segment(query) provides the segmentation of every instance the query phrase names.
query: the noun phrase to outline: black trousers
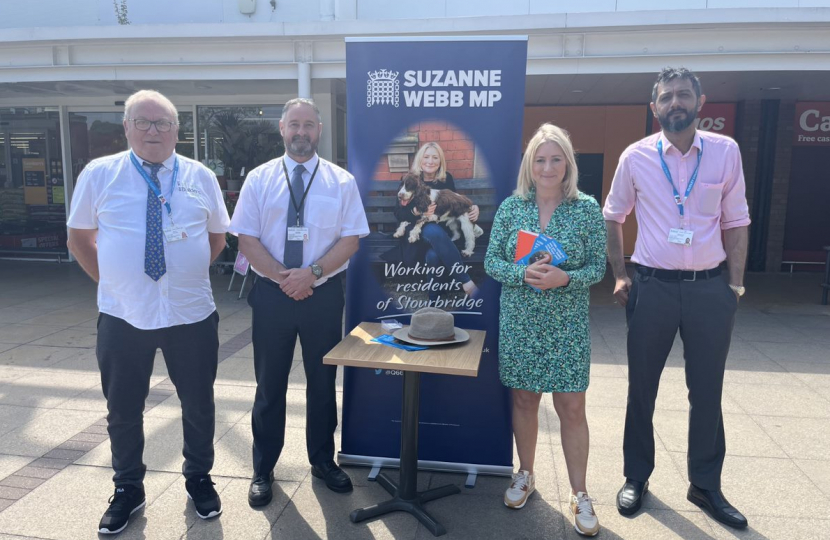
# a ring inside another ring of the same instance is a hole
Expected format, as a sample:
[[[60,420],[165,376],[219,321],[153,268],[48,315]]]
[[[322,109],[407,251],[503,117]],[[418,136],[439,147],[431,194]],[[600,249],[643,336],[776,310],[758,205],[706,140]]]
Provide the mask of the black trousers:
[[[163,353],[169,376],[181,401],[184,445],[183,450],[184,462],[182,470],[186,478],[208,474],[212,468],[214,460],[213,440],[215,428],[215,413],[213,387],[218,366],[218,314],[214,311],[209,317],[199,322],[153,330],[140,330],[121,319],[103,313],[99,315],[96,353],[100,371],[103,391],[107,401],[108,413],[107,417],[112,456],[113,480],[116,485],[132,484],[141,487],[146,470],[143,460],[144,439],[143,414],[156,352],[160,348]]]
[[[337,275],[315,289],[311,296],[301,301],[295,301],[283,293],[278,285],[266,279],[258,278],[248,297],[248,302],[252,309],[254,359],[257,388],[252,414],[253,448],[253,467],[255,475],[267,475],[276,465],[284,444],[288,379],[298,334],[300,340],[307,383],[306,394],[306,443],[309,462],[315,465],[334,458],[334,432],[337,426],[337,413],[335,383],[336,366],[322,364],[322,357],[341,340],[344,299],[341,276]]]
[[[736,296],[722,277],[691,281],[665,281],[637,273],[635,277],[626,309],[628,328],[627,348],[629,369],[629,386],[624,438],[624,473],[627,478],[645,482],[654,469],[653,415],[660,377],[678,331],[683,341],[686,381],[690,406],[687,463],[689,480],[700,488],[713,490],[719,489],[725,449],[725,439],[721,406],[724,373],[737,306]]]

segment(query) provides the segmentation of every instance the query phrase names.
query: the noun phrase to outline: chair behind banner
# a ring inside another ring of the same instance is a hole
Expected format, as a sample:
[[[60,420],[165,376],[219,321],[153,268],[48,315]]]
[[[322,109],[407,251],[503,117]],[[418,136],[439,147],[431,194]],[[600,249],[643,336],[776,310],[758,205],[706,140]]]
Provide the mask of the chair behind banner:
[[[229,284],[228,291],[232,290],[234,279],[237,274],[244,276],[238,297],[238,299],[241,299],[245,288],[250,270],[250,263],[242,253],[238,252],[236,259],[234,263],[232,276]]]
[[[399,185],[397,181],[376,180],[371,183],[369,193],[365,200],[365,208],[371,232],[364,242],[370,251],[369,262],[373,263],[382,262],[382,255],[400,243],[401,239],[393,238],[392,233],[398,228],[398,222],[394,215]],[[480,212],[478,222],[486,232],[476,240],[476,248],[472,256],[467,261],[482,264],[489,240],[489,231],[498,206],[495,201],[495,197],[491,182],[487,179],[455,179],[457,192],[470,198],[474,204],[478,205]]]

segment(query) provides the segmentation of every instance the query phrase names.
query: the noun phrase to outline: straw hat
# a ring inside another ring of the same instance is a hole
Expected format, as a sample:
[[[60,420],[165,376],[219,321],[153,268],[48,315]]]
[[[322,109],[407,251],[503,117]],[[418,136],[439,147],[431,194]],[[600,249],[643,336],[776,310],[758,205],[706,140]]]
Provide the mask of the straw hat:
[[[397,339],[413,344],[427,346],[460,343],[469,340],[469,334],[464,330],[454,326],[454,318],[452,314],[433,307],[424,307],[412,314],[411,319],[411,324],[395,331],[392,335]]]

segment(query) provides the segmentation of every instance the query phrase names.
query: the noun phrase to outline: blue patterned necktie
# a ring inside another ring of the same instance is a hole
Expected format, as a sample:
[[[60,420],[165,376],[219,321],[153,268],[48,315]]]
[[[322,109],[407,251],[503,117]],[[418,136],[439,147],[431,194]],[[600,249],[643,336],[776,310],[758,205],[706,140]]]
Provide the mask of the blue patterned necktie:
[[[153,281],[158,281],[166,272],[166,267],[163,242],[162,219],[162,207],[161,203],[152,190],[148,186],[147,195],[146,228],[144,271]],[[144,162],[144,166],[149,168],[151,179],[160,190],[160,182],[158,178],[158,172],[163,165]]]
[[[289,193],[287,220],[286,236],[283,265],[287,268],[298,268],[302,266],[303,258],[303,240],[293,241],[288,241],[288,228],[304,224],[304,204],[300,209],[298,221],[297,212],[291,199],[291,193]],[[299,204],[304,192],[304,188],[302,175],[306,170],[303,165],[297,165],[292,173],[291,184],[291,190],[294,200]]]

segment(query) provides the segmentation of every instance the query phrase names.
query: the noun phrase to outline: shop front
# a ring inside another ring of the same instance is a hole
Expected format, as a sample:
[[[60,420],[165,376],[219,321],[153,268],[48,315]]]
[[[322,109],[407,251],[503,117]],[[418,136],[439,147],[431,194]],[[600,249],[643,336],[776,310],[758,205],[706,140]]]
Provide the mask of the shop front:
[[[551,122],[569,131],[576,152],[579,171],[579,186],[582,191],[592,196],[602,204],[609,191],[620,156],[627,147],[645,136],[661,130],[659,123],[652,115],[648,105],[596,105],[592,106],[546,106],[525,108],[524,138],[526,142],[541,123]],[[698,115],[697,128],[735,138],[737,120],[736,103],[706,103]],[[637,232],[636,218],[633,214],[624,224],[624,253],[628,257],[633,253]]]
[[[0,157],[0,254],[24,256],[35,254],[55,256],[66,250],[66,229],[65,192],[58,108],[42,107],[15,107],[0,109],[0,137],[3,147]]]
[[[830,245],[830,212],[827,207],[830,202],[830,102],[801,102],[795,104],[794,124],[792,131],[792,154],[790,170],[783,259],[805,267],[809,266],[821,268],[824,264],[826,253],[823,248]]]
[[[66,221],[72,189],[84,168],[94,159],[128,149],[123,127],[123,106],[87,107],[66,107],[63,126],[59,107],[17,107],[0,109],[0,140],[4,144],[0,156],[0,258],[66,259],[69,255],[66,246]],[[282,106],[273,104],[239,106],[191,106],[179,107],[179,140],[175,149],[179,155],[199,160],[215,172],[231,212],[247,171],[284,153],[284,148],[278,124]],[[66,149],[61,141],[69,141]]]

